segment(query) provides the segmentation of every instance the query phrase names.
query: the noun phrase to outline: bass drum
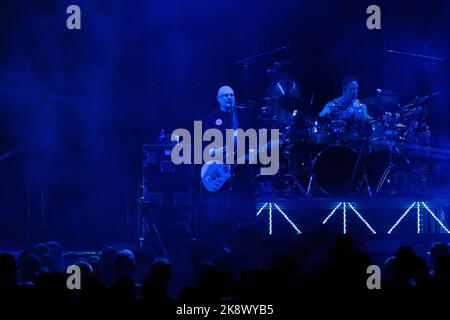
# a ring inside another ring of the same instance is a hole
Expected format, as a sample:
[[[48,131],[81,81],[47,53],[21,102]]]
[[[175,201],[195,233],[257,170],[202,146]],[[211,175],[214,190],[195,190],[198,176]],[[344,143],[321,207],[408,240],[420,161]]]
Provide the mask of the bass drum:
[[[364,165],[361,157],[359,164],[355,172],[356,163],[357,165],[358,154],[355,150],[347,146],[339,145],[333,145],[327,147],[319,153],[314,161],[313,172],[315,180],[319,188],[328,195],[335,196],[344,196],[355,192],[357,187],[361,185],[364,175]]]

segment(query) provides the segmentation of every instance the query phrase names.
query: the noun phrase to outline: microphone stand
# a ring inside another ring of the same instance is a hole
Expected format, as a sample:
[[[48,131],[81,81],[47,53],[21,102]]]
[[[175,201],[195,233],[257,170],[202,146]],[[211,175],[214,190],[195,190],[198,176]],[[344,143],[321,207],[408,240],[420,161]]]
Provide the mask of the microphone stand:
[[[421,58],[429,60],[441,62],[445,62],[445,59],[443,58],[426,55],[417,54],[415,53],[398,51],[394,50],[386,49],[385,51],[389,53],[392,53],[401,55],[410,56],[418,58]]]
[[[283,46],[272,50],[260,52],[247,57],[237,60],[232,63],[235,65],[242,65],[243,69],[244,90],[243,94],[244,98],[244,101],[248,101],[249,95],[249,63],[258,58],[274,54],[278,52],[287,51],[288,51],[288,47],[287,46]]]

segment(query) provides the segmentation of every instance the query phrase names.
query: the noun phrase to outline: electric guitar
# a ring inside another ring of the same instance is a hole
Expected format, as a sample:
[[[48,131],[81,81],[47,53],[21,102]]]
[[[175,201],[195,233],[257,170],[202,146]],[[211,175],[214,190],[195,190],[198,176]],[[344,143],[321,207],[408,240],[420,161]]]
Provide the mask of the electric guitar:
[[[227,164],[217,160],[212,160],[214,161],[209,161],[204,164],[201,169],[201,177],[202,183],[206,190],[210,192],[215,192],[219,190],[226,182],[232,175],[231,165]],[[252,159],[257,156],[256,151],[258,150],[250,149],[250,152],[238,159],[236,163],[238,163],[245,159],[245,160]],[[275,144],[279,144],[280,142],[278,139],[265,145],[263,149]],[[215,153],[220,152],[226,151],[226,147],[213,150]]]

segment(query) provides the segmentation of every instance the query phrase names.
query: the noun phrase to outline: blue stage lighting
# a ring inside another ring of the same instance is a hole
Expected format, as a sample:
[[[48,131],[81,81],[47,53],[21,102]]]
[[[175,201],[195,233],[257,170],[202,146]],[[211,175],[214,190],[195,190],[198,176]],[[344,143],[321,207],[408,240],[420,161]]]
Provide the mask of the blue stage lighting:
[[[351,203],[348,203],[348,204],[353,211],[363,222],[373,234],[376,234],[376,232],[371,226],[363,217],[354,207]]]
[[[417,202],[415,202],[410,205],[410,206],[402,215],[391,228],[388,232],[388,234],[392,234],[391,233],[403,219],[409,212],[411,209],[412,208],[413,208],[416,203]]]
[[[272,215],[273,208],[277,210],[292,227],[295,230],[297,234],[301,234],[301,232],[297,226],[295,224],[280,207],[278,204],[270,202],[265,202],[260,208],[257,212],[256,216],[259,216],[264,209],[268,206],[269,222],[269,235],[272,235],[273,231],[273,226],[272,228],[273,220],[273,213]]]
[[[343,206],[343,233],[346,234],[346,223],[347,225],[346,220],[346,204],[344,201]]]
[[[391,234],[392,232],[397,226],[405,217],[414,206],[416,207],[417,211],[417,232],[418,234],[422,232],[422,222],[423,214],[420,209],[421,207],[425,208],[428,212],[438,223],[446,233],[450,233],[450,232],[440,219],[438,218],[425,202],[421,202],[417,201],[418,202],[413,202],[408,208],[401,216],[391,228],[388,232],[388,234]]]
[[[272,203],[269,203],[269,235],[272,235]]]
[[[420,232],[421,227],[420,214],[420,204],[421,203],[417,202],[417,234],[421,233]]]
[[[334,208],[331,212],[324,220],[322,223],[325,224],[331,217],[342,204],[342,202],[339,202]]]
[[[438,218],[437,217],[434,213],[427,205],[425,202],[421,202],[422,205],[431,215],[439,224],[445,231],[446,233],[450,233],[450,232],[440,219]]]
[[[342,204],[343,220],[343,233],[346,234],[347,232],[347,207],[349,207],[356,215],[367,227],[373,234],[376,234],[376,232],[370,225],[363,217],[355,208],[350,202],[340,202],[335,206],[330,214],[326,217],[322,223],[325,224],[333,215],[340,207]]]
[[[267,207],[268,203],[267,201],[265,204],[263,204],[256,214],[256,216],[260,216],[258,215]]]
[[[301,232],[297,227],[289,218],[279,206],[275,203],[274,204],[274,205],[277,209],[290,224],[295,230],[296,230],[297,234],[301,234]]]

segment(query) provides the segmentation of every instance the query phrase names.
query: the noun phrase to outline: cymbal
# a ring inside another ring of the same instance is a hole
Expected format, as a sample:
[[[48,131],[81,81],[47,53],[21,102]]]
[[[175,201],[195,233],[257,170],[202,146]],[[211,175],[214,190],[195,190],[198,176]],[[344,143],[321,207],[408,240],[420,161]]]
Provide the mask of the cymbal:
[[[395,96],[389,95],[386,95],[382,96],[378,96],[368,97],[361,100],[361,103],[363,103],[367,105],[378,105],[378,106],[382,105],[393,104],[397,104],[398,102],[398,98]]]
[[[403,107],[403,109],[404,109],[420,104],[424,103],[426,101],[432,97],[433,97],[439,94],[440,92],[441,91],[437,91],[423,97],[417,97],[411,102]]]
[[[302,103],[300,95],[300,91],[298,86],[296,82],[288,75],[284,74],[277,77],[271,82],[266,90],[266,98],[264,98],[265,101],[270,103],[279,105],[282,108],[290,113],[294,110],[299,109]]]

